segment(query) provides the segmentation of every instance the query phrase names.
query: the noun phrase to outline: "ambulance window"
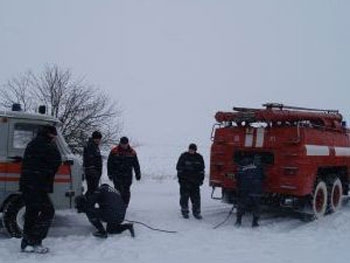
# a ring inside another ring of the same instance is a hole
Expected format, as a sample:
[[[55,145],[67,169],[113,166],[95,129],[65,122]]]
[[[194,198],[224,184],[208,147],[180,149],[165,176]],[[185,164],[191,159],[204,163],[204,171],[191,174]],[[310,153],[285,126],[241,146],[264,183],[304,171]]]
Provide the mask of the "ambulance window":
[[[20,123],[16,123],[14,128],[13,147],[13,148],[20,149],[24,149],[27,145],[36,135],[40,127],[39,125]]]

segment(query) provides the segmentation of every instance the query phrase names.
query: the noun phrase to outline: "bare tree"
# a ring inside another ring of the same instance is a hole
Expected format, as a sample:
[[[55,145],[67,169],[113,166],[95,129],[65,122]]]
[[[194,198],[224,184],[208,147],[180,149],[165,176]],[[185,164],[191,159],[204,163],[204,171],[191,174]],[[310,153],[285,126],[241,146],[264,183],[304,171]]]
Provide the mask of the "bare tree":
[[[31,75],[31,71],[21,75],[13,78],[6,83],[6,84],[1,87],[0,93],[1,95],[0,100],[0,104],[2,108],[9,109],[13,104],[18,103],[23,107],[24,111],[30,111],[33,107],[34,101],[32,101],[31,90],[32,90]]]
[[[0,102],[0,106],[4,108],[8,108],[14,103],[18,103],[22,104],[25,111],[34,111],[34,106],[45,105],[50,115],[59,119],[62,123],[61,131],[67,142],[71,148],[75,153],[81,153],[83,146],[88,138],[94,130],[100,130],[103,135],[103,142],[105,145],[115,142],[119,136],[122,127],[121,116],[121,110],[117,103],[100,90],[93,86],[87,84],[83,79],[77,80],[73,78],[71,71],[67,69],[63,70],[56,65],[51,66],[46,66],[43,72],[38,75],[28,72],[12,79],[2,86],[0,90],[1,97]]]

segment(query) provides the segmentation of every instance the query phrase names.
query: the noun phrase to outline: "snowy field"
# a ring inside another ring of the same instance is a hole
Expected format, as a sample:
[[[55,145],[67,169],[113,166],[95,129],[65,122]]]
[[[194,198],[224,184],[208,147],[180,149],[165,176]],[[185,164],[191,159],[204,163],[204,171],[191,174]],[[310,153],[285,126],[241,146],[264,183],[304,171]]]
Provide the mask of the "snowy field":
[[[78,214],[72,210],[58,211],[48,237],[43,243],[51,248],[50,254],[44,255],[25,254],[19,252],[20,239],[8,239],[3,232],[0,236],[0,262],[48,262],[52,263],[73,262],[146,262],[155,263],[162,262],[264,262],[268,263],[277,262],[338,262],[348,262],[350,258],[350,207],[346,206],[340,211],[315,222],[304,223],[293,217],[282,217],[267,213],[263,214],[260,227],[256,229],[250,228],[251,216],[247,215],[244,219],[242,227],[237,229],[233,226],[234,216],[219,228],[213,230],[213,227],[223,221],[232,207],[210,199],[210,189],[207,184],[202,186],[202,208],[203,220],[199,221],[191,217],[187,220],[180,217],[178,202],[178,186],[175,179],[144,179],[143,181],[135,182],[132,189],[132,199],[126,218],[130,220],[140,221],[156,228],[179,231],[175,234],[171,234],[153,231],[139,224],[135,224],[136,238],[132,239],[127,231],[119,235],[110,236],[105,240],[98,239],[91,235],[93,230],[84,214]]]

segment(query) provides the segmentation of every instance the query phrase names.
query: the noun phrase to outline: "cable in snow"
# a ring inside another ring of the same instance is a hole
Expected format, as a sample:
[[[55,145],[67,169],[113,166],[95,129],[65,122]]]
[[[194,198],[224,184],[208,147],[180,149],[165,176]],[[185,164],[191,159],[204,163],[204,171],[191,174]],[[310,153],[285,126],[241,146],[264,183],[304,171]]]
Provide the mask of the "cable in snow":
[[[235,206],[234,204],[229,212],[228,216],[226,217],[224,221],[213,227],[213,229],[216,229],[225,223],[226,223],[229,218],[232,214],[235,207]]]
[[[161,229],[155,228],[152,227],[142,222],[137,221],[125,220],[126,222],[138,224],[145,226],[145,227],[150,229],[154,231],[158,231],[161,232],[175,234],[173,233],[178,233],[178,231],[168,230]]]

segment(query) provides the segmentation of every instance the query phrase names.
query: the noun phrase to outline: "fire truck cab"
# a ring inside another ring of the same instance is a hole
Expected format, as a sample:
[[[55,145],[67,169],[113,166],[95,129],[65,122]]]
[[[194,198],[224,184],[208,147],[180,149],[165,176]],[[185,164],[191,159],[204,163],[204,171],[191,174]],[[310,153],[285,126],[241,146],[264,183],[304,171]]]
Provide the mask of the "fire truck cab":
[[[234,107],[232,112],[217,112],[215,116],[217,122],[213,127],[210,163],[210,186],[214,189],[218,187],[222,189],[222,199],[227,202],[235,202],[237,198],[235,175],[239,167],[240,160],[246,156],[259,155],[263,161],[265,177],[263,202],[270,206],[287,207],[306,215],[311,215],[316,218],[337,210],[341,207],[343,197],[348,194],[350,174],[350,148],[349,131],[346,127],[341,114],[334,110],[325,110],[286,106],[282,104],[268,103],[261,109]]]
[[[10,236],[17,237],[21,237],[23,228],[25,208],[19,189],[19,181],[21,170],[21,165],[24,152],[27,144],[37,133],[40,127],[49,124],[54,125],[59,127],[60,123],[58,120],[50,116],[42,114],[32,114],[20,111],[0,111],[0,212],[2,212],[2,224],[6,229]],[[58,134],[56,142],[62,157],[63,161],[55,177],[54,186],[54,193],[50,195],[56,209],[67,209],[73,206],[73,197],[82,193],[82,182],[83,172],[81,162],[78,158],[73,155],[58,128]]]

